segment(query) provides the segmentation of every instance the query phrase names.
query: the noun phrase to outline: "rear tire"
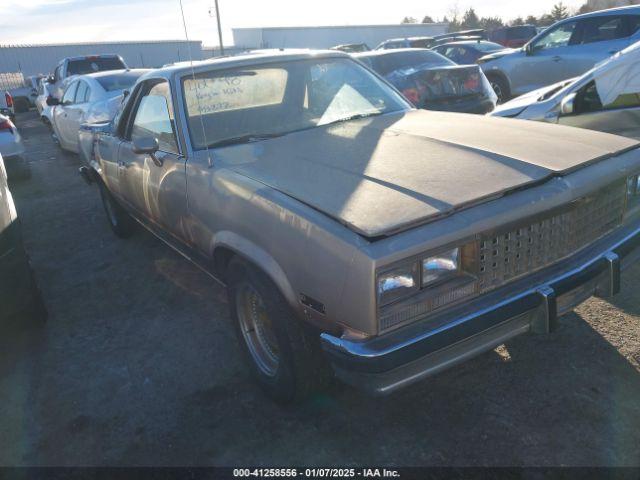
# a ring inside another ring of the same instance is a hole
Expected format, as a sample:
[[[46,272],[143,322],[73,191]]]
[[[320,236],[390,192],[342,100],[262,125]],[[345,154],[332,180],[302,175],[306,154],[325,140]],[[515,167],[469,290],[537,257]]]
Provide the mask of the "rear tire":
[[[505,79],[497,75],[488,75],[487,77],[491,86],[496,94],[498,98],[497,103],[500,104],[505,102],[509,100],[511,96],[510,89],[508,84]]]
[[[319,334],[297,319],[288,303],[273,282],[261,271],[236,256],[230,262],[227,273],[229,304],[237,337],[253,375],[264,392],[275,401],[281,403],[290,403],[302,400],[328,386],[332,377],[331,370],[321,352]]]
[[[103,204],[107,218],[107,219],[112,230],[118,238],[129,238],[134,232],[135,226],[135,222],[131,216],[119,205],[104,185],[99,182],[99,186]]]

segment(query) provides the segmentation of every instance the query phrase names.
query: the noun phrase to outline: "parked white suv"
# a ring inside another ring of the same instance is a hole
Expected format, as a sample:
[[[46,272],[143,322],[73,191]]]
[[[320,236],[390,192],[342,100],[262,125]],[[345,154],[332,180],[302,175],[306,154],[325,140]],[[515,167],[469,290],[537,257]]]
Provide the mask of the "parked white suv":
[[[521,49],[500,52],[482,57],[478,61],[501,101],[511,98],[566,79],[579,76],[589,70],[597,63],[622,50],[640,39],[640,6],[631,6],[599,11],[574,17],[558,22],[535,37]]]

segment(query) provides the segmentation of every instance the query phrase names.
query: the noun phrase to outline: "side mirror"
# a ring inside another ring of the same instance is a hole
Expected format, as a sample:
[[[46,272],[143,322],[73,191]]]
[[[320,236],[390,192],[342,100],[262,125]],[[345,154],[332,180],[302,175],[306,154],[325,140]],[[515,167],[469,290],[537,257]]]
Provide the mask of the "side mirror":
[[[162,166],[163,163],[161,159],[157,158],[156,153],[159,149],[159,143],[156,137],[140,137],[133,140],[133,147],[132,149],[133,153],[141,155],[149,155],[156,166]]]
[[[55,82],[55,78],[52,76],[50,76],[47,78],[47,82],[51,84],[54,84]]]
[[[525,54],[528,56],[532,56],[534,52],[534,48],[532,43],[527,43],[524,48]]]
[[[572,93],[563,98],[560,109],[562,115],[569,115],[573,114],[575,109],[574,106],[576,95],[576,93]]]
[[[60,105],[60,101],[56,98],[52,96],[48,96],[46,102],[48,106],[55,106]]]

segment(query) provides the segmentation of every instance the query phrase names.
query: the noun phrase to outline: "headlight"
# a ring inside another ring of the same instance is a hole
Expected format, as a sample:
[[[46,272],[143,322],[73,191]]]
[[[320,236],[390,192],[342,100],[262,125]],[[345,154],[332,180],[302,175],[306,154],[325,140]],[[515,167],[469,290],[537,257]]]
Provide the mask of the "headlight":
[[[449,278],[456,274],[460,269],[460,263],[459,248],[455,248],[439,255],[428,257],[422,260],[422,286],[433,285]]]
[[[640,175],[635,175],[628,178],[627,183],[627,212],[636,208],[640,207]]]
[[[377,280],[378,302],[380,306],[389,304],[394,301],[416,292],[419,288],[419,283],[417,263],[411,263],[402,267],[398,267],[379,275]]]

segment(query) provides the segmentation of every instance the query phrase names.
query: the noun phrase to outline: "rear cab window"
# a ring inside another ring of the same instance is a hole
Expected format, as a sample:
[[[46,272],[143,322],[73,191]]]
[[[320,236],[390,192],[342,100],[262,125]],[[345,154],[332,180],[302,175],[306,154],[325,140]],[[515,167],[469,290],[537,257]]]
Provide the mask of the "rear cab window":
[[[118,57],[87,57],[82,59],[70,60],[67,66],[67,76],[78,75],[82,75],[102,71],[126,69],[126,66],[122,60]]]

